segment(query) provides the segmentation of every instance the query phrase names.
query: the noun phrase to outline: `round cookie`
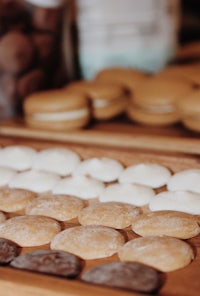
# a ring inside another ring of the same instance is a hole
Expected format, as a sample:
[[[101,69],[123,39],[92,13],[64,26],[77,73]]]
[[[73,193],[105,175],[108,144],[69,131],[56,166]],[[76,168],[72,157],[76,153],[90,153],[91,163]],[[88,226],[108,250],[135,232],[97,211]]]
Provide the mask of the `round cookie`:
[[[73,173],[73,175],[87,175],[95,179],[99,180],[103,182],[111,182],[117,180],[120,174],[123,170],[123,167],[121,163],[113,159],[103,157],[101,158],[90,158],[83,161],[79,164]]]
[[[79,164],[80,162],[80,158],[78,154],[71,150],[66,148],[49,148],[47,149],[41,150],[37,155],[33,164],[33,169],[38,170],[55,173],[61,175],[59,176],[64,176],[68,175],[74,171]]]
[[[162,235],[174,237],[182,239],[188,239],[198,235],[200,232],[200,227],[198,221],[196,217],[188,214],[174,211],[159,211],[155,212],[149,213],[135,217],[134,221],[132,224],[132,230],[136,233],[141,236],[162,236]]]
[[[52,189],[53,194],[64,194],[71,195],[84,199],[90,199],[97,198],[105,188],[103,182],[96,180],[90,178],[86,176],[72,176],[64,178]]]
[[[13,242],[3,238],[0,238],[0,265],[5,265],[11,262],[14,258],[18,256],[19,252],[19,246],[18,246]]]
[[[121,261],[137,262],[142,263],[155,268],[159,270],[164,272],[168,272],[180,269],[188,265],[194,258],[193,251],[189,244],[183,241],[176,238],[161,236],[150,236],[148,237],[143,237],[134,239],[128,242],[120,249],[118,254]]]
[[[106,227],[102,226],[90,225],[85,226],[76,226],[62,231],[57,235],[55,236],[50,245],[51,249],[58,250],[66,251],[70,253],[74,254],[84,259],[95,259],[107,257],[111,256],[117,252],[121,246],[125,243],[125,237],[116,230]]]
[[[30,191],[21,189],[14,189],[6,188],[0,190],[0,210],[4,211],[5,212],[10,213],[24,210],[27,204],[34,200],[38,196],[34,193]]]
[[[100,225],[118,229],[122,229],[127,227],[133,223],[135,217],[139,215],[140,213],[140,209],[130,204],[126,204],[115,202],[107,202],[103,203],[99,203],[90,205],[87,207],[81,210],[78,216],[78,219],[81,225]]]
[[[167,210],[184,212],[190,214],[196,215],[200,215],[200,194],[198,193],[191,192],[187,191],[165,191],[156,195],[149,203],[149,207],[151,211],[158,211]]]
[[[198,89],[189,94],[189,95],[183,97],[182,100],[177,102],[177,108],[180,114],[181,119],[181,123],[188,129],[195,132],[200,132],[200,104],[199,100],[200,94],[200,90]]]
[[[159,126],[165,126],[170,125],[176,123],[180,121],[180,116],[178,111],[176,107],[176,102],[188,93],[192,91],[191,85],[181,81],[170,79],[150,78],[142,84],[135,88],[134,97],[132,97],[132,100],[127,109],[127,115],[129,119],[144,125]]]
[[[14,267],[14,268],[43,273],[57,276],[61,276],[67,278],[74,278],[78,276],[82,269],[83,265],[82,260],[75,256],[66,252],[57,251],[49,250],[36,250],[38,251],[29,252],[21,255],[16,258],[11,262],[10,266]]]
[[[22,247],[28,247],[39,246],[44,245],[50,243],[53,238],[61,231],[61,227],[57,221],[48,217],[40,216],[15,216],[5,221],[4,223],[0,224],[0,237],[10,240],[16,243]]]
[[[17,172],[15,170],[3,167],[0,167],[0,186],[4,186],[8,184],[13,178],[15,176]]]
[[[104,191],[100,194],[99,199],[101,202],[118,202],[132,204],[136,206],[142,206],[148,204],[150,201],[155,195],[155,193],[153,189],[149,187],[141,185],[133,184],[119,184],[115,183],[117,184],[112,184],[107,186]]]
[[[127,167],[120,175],[119,178],[119,182],[122,183],[130,183],[139,184],[151,187],[152,188],[158,188],[163,186],[166,185],[171,175],[170,171],[165,167],[161,165],[153,163],[141,163]]]
[[[25,213],[28,215],[40,215],[50,217],[55,219],[59,221],[67,221],[71,219],[76,218],[81,210],[85,207],[85,202],[82,200],[76,197],[64,195],[50,195],[46,194],[40,196],[36,199],[35,199],[30,203],[26,206]]]
[[[71,92],[64,89],[55,89],[57,90],[52,90],[37,92],[25,98],[23,105],[23,108],[25,116],[25,120],[28,125],[32,127],[39,128],[49,129],[54,130],[64,130],[83,127],[87,125],[90,119],[90,111],[87,98],[84,94]]]
[[[22,172],[15,175],[15,176],[9,183],[9,187],[12,188],[16,188],[29,190],[34,192],[39,193],[50,191],[52,190],[57,183],[59,183],[60,179],[59,175],[58,175],[54,173],[50,173],[32,170]]]

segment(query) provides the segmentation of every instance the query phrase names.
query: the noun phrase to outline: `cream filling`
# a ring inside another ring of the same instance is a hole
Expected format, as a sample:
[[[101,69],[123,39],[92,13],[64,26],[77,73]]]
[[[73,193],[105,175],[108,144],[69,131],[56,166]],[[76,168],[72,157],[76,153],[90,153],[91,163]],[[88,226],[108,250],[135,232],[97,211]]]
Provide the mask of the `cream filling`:
[[[102,108],[115,104],[117,102],[122,100],[123,99],[125,98],[116,98],[118,99],[109,100],[101,99],[97,99],[93,100],[93,102],[92,103],[94,108]]]
[[[86,108],[83,109],[70,111],[53,113],[36,113],[32,115],[32,119],[40,121],[61,121],[66,120],[64,121],[73,120],[84,118],[84,117],[89,115],[89,110]]]
[[[156,113],[167,113],[174,112],[176,110],[175,106],[171,105],[159,106],[148,106],[144,107],[138,106],[136,103],[135,105],[136,107],[141,109],[142,110],[149,112]]]

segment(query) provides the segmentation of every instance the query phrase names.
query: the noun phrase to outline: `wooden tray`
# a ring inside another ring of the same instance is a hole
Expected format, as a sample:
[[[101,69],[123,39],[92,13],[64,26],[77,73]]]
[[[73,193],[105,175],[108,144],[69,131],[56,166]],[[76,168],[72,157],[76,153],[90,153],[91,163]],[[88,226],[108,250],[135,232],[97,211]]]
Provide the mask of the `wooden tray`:
[[[200,153],[200,134],[196,134],[188,131],[180,125],[176,125],[171,127],[159,128],[139,126],[123,118],[122,119],[103,123],[99,122],[94,122],[87,129],[71,131],[52,131],[30,128],[24,122],[22,118],[14,118],[6,120],[0,122],[0,135],[7,136],[14,136],[26,138],[30,138],[48,140],[65,142],[66,143],[70,142],[82,144],[103,145],[108,146],[129,148],[148,149],[156,151],[191,153],[199,155]]]
[[[18,270],[7,267],[0,267],[0,296],[49,296],[76,296],[80,295],[87,296],[99,296],[101,295],[108,296],[112,293],[117,296],[140,295],[140,294],[114,289],[105,288],[98,286],[91,285],[83,283],[78,280],[70,280]],[[200,164],[199,157],[194,155],[186,155],[182,154],[145,151],[141,151],[134,149],[110,148],[103,146],[99,147],[90,145],[70,143],[69,144],[47,141],[49,142],[37,141],[27,139],[0,137],[0,145],[4,146],[16,144],[28,145],[38,149],[42,149],[50,147],[67,147],[72,149],[78,153],[84,158],[105,156],[120,160],[124,165],[128,165],[143,161],[156,162],[165,165],[175,172],[187,168],[200,168]],[[177,271],[166,273],[167,278],[165,283],[159,294],[161,296],[199,296],[200,284],[199,278],[200,270],[200,235],[187,241],[194,246],[196,251],[196,256],[194,261],[186,267]],[[85,269],[106,262],[118,260],[116,255],[105,259],[91,260],[86,261]],[[129,238],[136,236],[131,231],[127,231]],[[31,251],[35,248],[24,248],[23,252]],[[48,248],[48,246],[44,246],[43,248]]]

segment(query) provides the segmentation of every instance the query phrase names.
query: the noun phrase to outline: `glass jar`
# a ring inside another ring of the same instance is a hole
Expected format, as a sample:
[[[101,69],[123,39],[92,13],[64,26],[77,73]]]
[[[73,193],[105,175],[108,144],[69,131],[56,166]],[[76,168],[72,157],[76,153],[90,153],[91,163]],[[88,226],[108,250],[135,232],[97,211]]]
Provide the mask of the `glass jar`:
[[[67,78],[65,68],[63,63],[62,44],[63,15],[64,11],[65,0],[1,0],[0,3],[0,118],[4,118],[20,112],[23,100],[27,96],[31,93],[41,89],[60,87],[65,83]]]

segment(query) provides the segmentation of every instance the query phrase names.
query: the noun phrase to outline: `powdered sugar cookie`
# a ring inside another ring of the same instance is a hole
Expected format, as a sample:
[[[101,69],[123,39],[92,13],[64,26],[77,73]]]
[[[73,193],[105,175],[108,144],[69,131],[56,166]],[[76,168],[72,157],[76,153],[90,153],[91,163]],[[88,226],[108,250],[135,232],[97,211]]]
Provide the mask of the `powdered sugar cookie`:
[[[84,259],[94,259],[107,257],[111,256],[116,253],[119,249],[125,242],[124,236],[116,230],[107,227],[91,225],[85,226],[78,226],[67,229],[62,231],[57,235],[55,236],[50,245],[51,249],[66,251],[70,253],[74,254]]]
[[[53,194],[66,194],[75,196],[84,199],[88,199],[97,198],[101,193],[104,189],[104,185],[101,181],[95,180],[85,176],[73,176],[62,179],[53,189]]]
[[[101,203],[93,204],[81,210],[78,216],[78,219],[81,225],[101,225],[118,229],[122,229],[132,224],[134,220],[134,218],[140,214],[140,209],[130,204],[126,204],[115,202],[109,202],[105,203]]]
[[[44,245],[49,243],[54,237],[56,235],[60,232],[61,228],[58,222],[48,217],[38,216],[15,216],[5,221],[4,223],[0,224],[0,237],[8,239],[15,242],[20,246],[25,247],[30,247]]]
[[[200,193],[200,169],[187,169],[189,170],[185,170],[178,172],[171,177],[168,182],[167,187],[168,190],[173,191],[183,190],[190,191],[198,193]]]
[[[40,193],[52,190],[53,187],[59,182],[60,178],[57,174],[50,173],[37,171],[33,170],[29,170],[31,171],[27,171],[19,173],[9,182],[9,187],[12,188],[18,188],[30,190],[37,193]]]
[[[135,217],[132,227],[133,231],[141,236],[157,236],[164,235],[178,238],[183,239],[187,239],[196,236],[200,233],[200,227],[197,218],[194,216],[189,214],[173,211],[157,211],[159,212],[154,212],[146,214],[142,214],[142,215]]]
[[[101,158],[92,158],[82,161],[74,172],[74,175],[87,175],[95,179],[105,182],[111,182],[117,180],[120,174],[123,170],[123,166],[117,161],[113,159],[103,157]]]
[[[8,213],[20,211],[24,209],[25,209],[26,205],[30,202],[37,197],[37,195],[31,191],[20,189],[14,189],[6,188],[0,190],[0,210],[1,210]]]
[[[33,168],[37,170],[45,171],[55,173],[64,176],[68,175],[73,172],[80,162],[80,158],[77,153],[76,153],[71,150],[64,148],[49,148],[38,152],[37,156],[33,164]]]
[[[21,145],[16,145],[12,146],[8,146],[0,150],[0,166],[9,168],[20,171],[26,170],[31,168],[34,160],[37,153],[36,150],[30,147]]]
[[[25,210],[25,213],[29,215],[41,215],[50,217],[60,221],[66,221],[77,217],[79,212],[83,209],[85,205],[84,201],[76,197],[64,195],[51,195],[45,194],[32,201],[32,202],[28,204]]]
[[[161,165],[157,164],[145,163],[140,163],[135,165],[127,167],[121,174],[119,177],[119,182],[122,183],[131,183],[145,185],[154,188],[158,188],[163,186],[166,185],[171,175],[170,171],[165,167]]]
[[[189,244],[183,241],[176,238],[169,237],[153,236],[143,237],[134,239],[126,243],[120,250],[118,254],[121,261],[136,262],[142,263],[148,265],[157,269],[164,272],[168,272],[176,270],[184,267],[188,265],[194,258],[193,251]]]
[[[113,201],[132,204],[138,206],[142,206],[146,204],[148,204],[155,194],[154,190],[149,187],[140,185],[126,184],[112,184],[105,188],[105,190],[100,194],[99,199],[102,202],[106,202]]]
[[[178,191],[174,192],[166,191],[158,194],[150,201],[149,206],[150,210],[153,211],[158,211],[167,210],[178,211],[187,213],[195,215],[200,215],[200,194],[192,192],[184,191]]]
[[[15,170],[7,168],[1,167],[0,168],[0,186],[4,186],[8,184],[16,174],[17,172]]]

